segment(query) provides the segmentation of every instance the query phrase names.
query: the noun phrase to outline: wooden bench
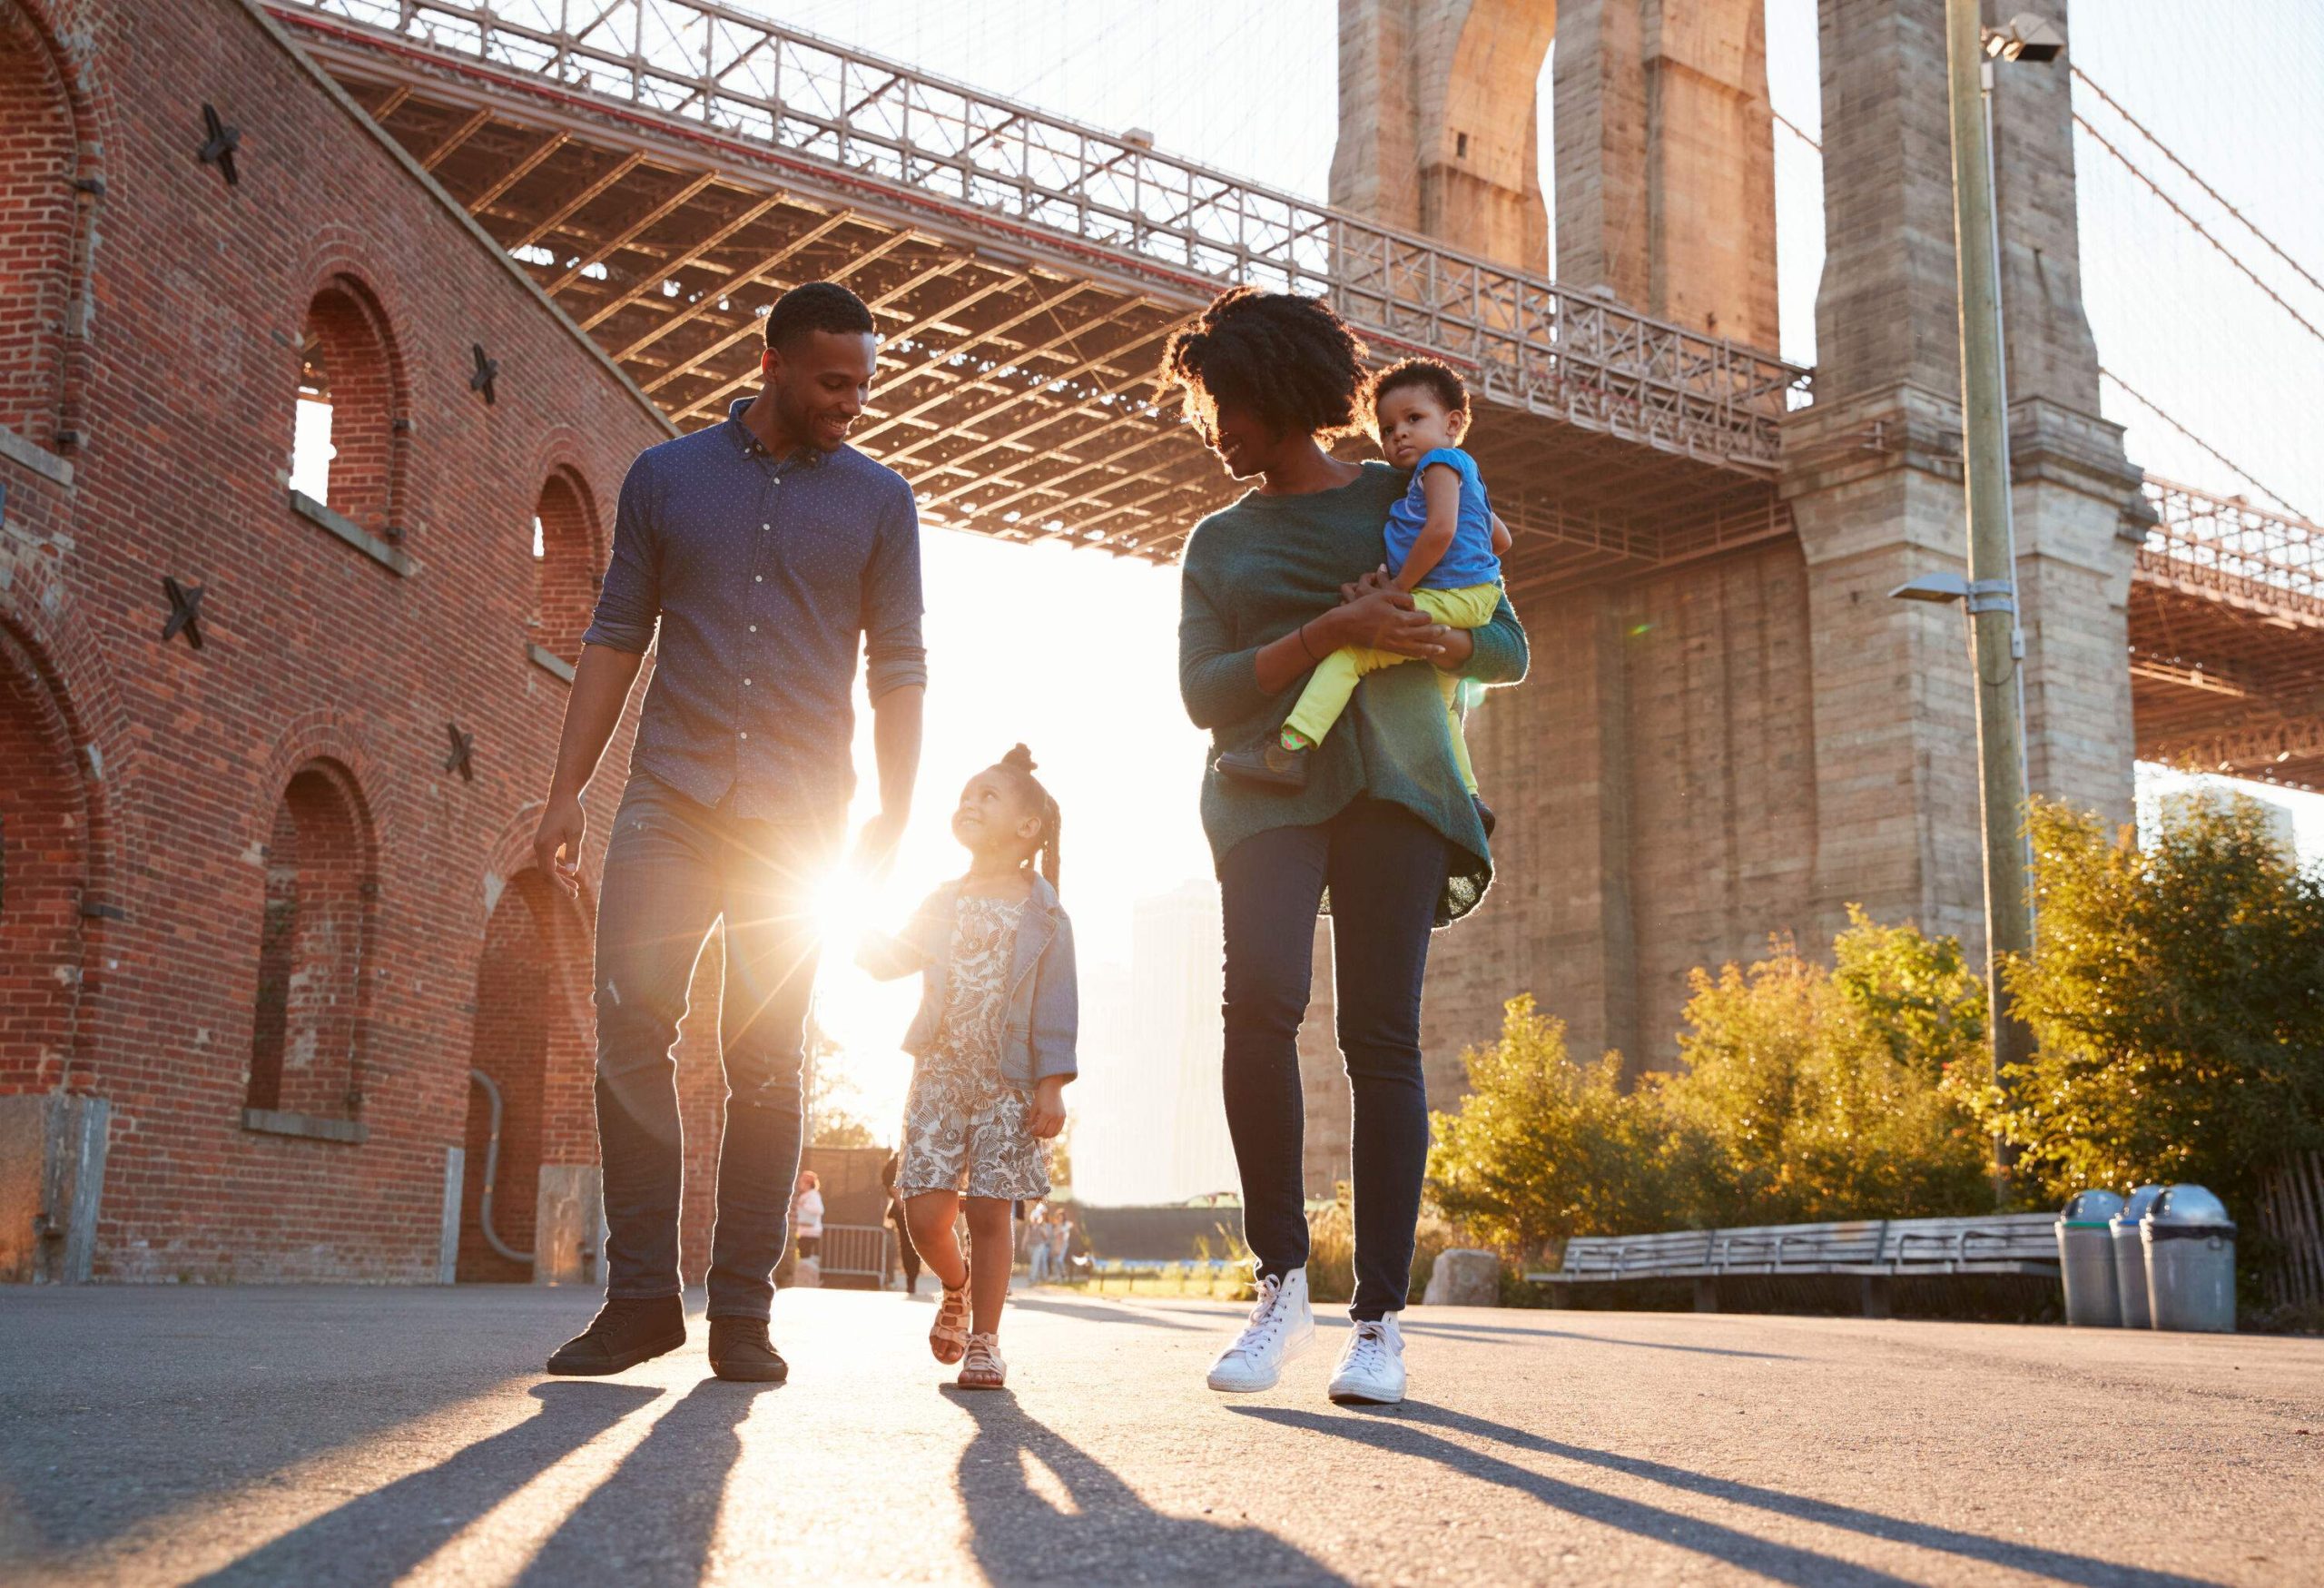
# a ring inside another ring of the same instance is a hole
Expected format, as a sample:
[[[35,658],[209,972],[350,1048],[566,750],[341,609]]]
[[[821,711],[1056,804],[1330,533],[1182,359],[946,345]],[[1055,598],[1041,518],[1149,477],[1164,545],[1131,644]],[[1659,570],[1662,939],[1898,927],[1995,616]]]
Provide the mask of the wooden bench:
[[[1718,1311],[1718,1281],[1724,1276],[1853,1276],[1861,1279],[1863,1309],[1867,1317],[1886,1317],[1895,1278],[1937,1275],[1999,1274],[2055,1277],[2058,1272],[2053,1214],[2034,1213],[1673,1231],[1637,1236],[1577,1238],[1568,1242],[1560,1270],[1526,1275],[1528,1281],[1550,1287],[1552,1307],[1566,1305],[1572,1286],[1651,1278],[1692,1279],[1697,1311]]]

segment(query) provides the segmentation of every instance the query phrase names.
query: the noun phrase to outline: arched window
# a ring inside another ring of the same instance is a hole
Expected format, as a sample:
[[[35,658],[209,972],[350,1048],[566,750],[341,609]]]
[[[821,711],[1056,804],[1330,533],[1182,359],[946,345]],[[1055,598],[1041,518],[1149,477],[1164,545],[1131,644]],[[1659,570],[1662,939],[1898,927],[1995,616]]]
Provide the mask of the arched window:
[[[253,1110],[324,1120],[349,1120],[359,1111],[361,984],[372,883],[369,823],[350,779],[337,766],[317,761],[301,768],[290,780],[277,808],[266,848],[266,886],[247,1104]]]
[[[582,637],[592,617],[600,579],[596,520],[592,498],[586,485],[571,470],[560,469],[548,478],[536,504],[532,545],[537,582],[531,642],[569,666],[577,664]]]
[[[368,532],[388,540],[397,539],[398,406],[393,351],[384,317],[373,297],[359,284],[342,276],[319,291],[309,306],[304,330],[290,484]]]
[[[45,449],[55,444],[76,223],[74,115],[53,56],[21,9],[0,5],[0,426]]]
[[[86,808],[67,725],[54,696],[27,657],[0,632],[0,1093],[47,1090],[60,1083],[68,1060],[78,974],[81,892],[85,873]]]

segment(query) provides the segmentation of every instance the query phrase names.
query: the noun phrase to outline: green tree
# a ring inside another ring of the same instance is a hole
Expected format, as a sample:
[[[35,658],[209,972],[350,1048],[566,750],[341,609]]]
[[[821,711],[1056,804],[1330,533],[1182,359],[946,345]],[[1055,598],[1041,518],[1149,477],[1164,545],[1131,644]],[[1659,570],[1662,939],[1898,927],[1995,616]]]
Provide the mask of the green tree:
[[[1626,1092],[1620,1083],[1621,1060],[1612,1052],[1585,1067],[1568,1056],[1564,1022],[1538,1012],[1530,996],[1509,1001],[1500,1040],[1463,1054],[1471,1089],[1458,1112],[1433,1114],[1429,1181],[1433,1200],[1449,1218],[1495,1245],[1527,1255],[1576,1235],[1632,1232],[1667,1227],[1685,1210],[1672,1193],[1686,1150],[1669,1127],[1654,1089]]]
[[[1679,1047],[1682,1068],[1659,1089],[1672,1117],[1715,1144],[1697,1209],[1708,1223],[1770,1223],[1965,1213],[1991,1205],[1984,1141],[1969,1107],[1940,1084],[1950,1069],[1980,1053],[1984,1026],[1983,993],[1952,940],[1930,939],[1910,926],[1878,926],[1852,907],[1849,926],[1835,940],[1833,971],[1780,942],[1761,962],[1693,972]]]
[[[2031,813],[2038,930],[2034,954],[2006,969],[2006,988],[2035,1037],[2035,1058],[2013,1070],[2009,1097],[1985,1087],[1971,1091],[1983,1118],[2018,1149],[2017,1173],[2028,1189],[2052,1200],[2078,1187],[2194,1180],[2211,1187],[2249,1225],[2265,1178],[2290,1152],[2324,1148],[2324,883],[2280,853],[2256,803],[2239,800],[2229,811],[2188,806],[2167,812],[2152,842],[2142,847],[2129,829],[2111,833],[2096,816],[2042,802]]]

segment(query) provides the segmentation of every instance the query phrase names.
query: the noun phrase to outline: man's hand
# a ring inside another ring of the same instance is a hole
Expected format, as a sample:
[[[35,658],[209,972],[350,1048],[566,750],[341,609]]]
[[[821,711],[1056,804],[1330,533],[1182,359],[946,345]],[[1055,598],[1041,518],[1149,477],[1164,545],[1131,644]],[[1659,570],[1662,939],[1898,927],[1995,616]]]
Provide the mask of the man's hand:
[[[581,800],[576,795],[551,795],[537,826],[533,845],[536,863],[542,873],[552,878],[570,900],[579,898],[579,859],[587,822]]]
[[[1063,1090],[1067,1078],[1052,1075],[1037,1082],[1027,1119],[1029,1133],[1037,1139],[1052,1139],[1059,1134],[1066,1121]]]
[[[876,883],[884,881],[888,875],[908,817],[908,813],[883,810],[865,823],[859,835],[852,862],[853,869],[869,880]]]

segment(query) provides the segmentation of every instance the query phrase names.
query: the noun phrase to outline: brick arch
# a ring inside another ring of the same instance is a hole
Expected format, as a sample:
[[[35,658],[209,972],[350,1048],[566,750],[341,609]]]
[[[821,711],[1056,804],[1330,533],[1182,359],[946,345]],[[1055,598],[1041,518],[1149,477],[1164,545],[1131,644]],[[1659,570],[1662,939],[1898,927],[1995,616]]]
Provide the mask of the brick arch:
[[[13,696],[10,714],[44,749],[13,745],[0,765],[0,826],[12,796],[23,793],[18,769],[62,764],[70,776],[74,840],[66,867],[74,879],[75,956],[70,972],[77,1000],[70,1041],[48,1082],[70,1090],[87,1090],[95,1080],[96,1027],[103,1016],[106,945],[139,904],[123,880],[144,874],[137,829],[128,818],[121,790],[134,781],[134,760],[123,725],[123,699],[102,650],[76,618],[76,607],[61,586],[41,577],[43,563],[28,558],[15,564],[16,577],[0,597],[0,688]],[[12,1007],[11,995],[0,986],[0,1010]]]
[[[351,1118],[359,1112],[363,1087],[370,962],[377,934],[378,857],[369,809],[349,767],[320,756],[300,764],[280,789],[262,852],[266,869],[265,899],[260,924],[247,1101],[250,1108],[328,1118]]]
[[[77,191],[76,181],[96,171],[87,155],[97,147],[80,74],[39,14],[10,0],[0,0],[0,426],[44,448],[54,448],[69,424],[76,338],[70,331],[84,283],[84,212],[91,196]]]
[[[577,664],[582,639],[593,615],[604,567],[599,510],[586,477],[570,465],[560,465],[547,475],[533,508],[540,545],[536,565],[531,640],[570,665]]]
[[[401,804],[396,796],[397,783],[386,775],[385,764],[359,720],[329,708],[295,716],[278,735],[264,761],[257,784],[261,798],[246,811],[248,842],[261,844],[270,828],[275,804],[296,770],[310,762],[329,763],[340,769],[360,803],[370,835],[373,874],[379,875],[394,853],[401,824]]]
[[[396,327],[370,281],[360,273],[340,269],[318,281],[302,309],[299,387],[301,400],[319,397],[329,403],[330,457],[324,497],[328,506],[369,531],[391,540],[401,539],[406,509],[410,408],[408,371]]]
[[[81,909],[90,891],[92,804],[66,710],[45,670],[5,625],[0,626],[0,762],[8,771],[0,781],[0,1092],[53,1091],[66,1085],[78,1046],[84,977],[89,960]]]

